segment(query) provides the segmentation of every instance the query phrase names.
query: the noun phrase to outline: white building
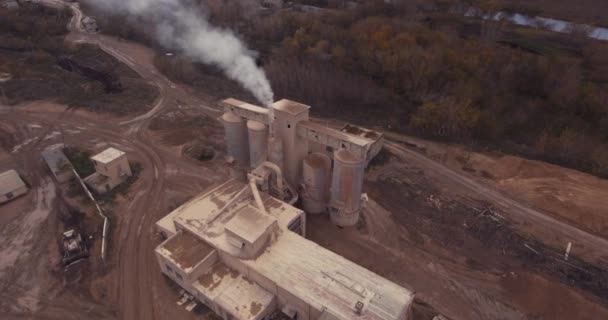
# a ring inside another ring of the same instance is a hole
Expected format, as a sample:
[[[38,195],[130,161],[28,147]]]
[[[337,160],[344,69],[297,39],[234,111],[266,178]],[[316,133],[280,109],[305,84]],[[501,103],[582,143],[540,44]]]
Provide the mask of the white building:
[[[280,311],[290,318],[299,320],[336,319],[351,320],[356,319],[381,320],[409,319],[414,293],[387,280],[304,238],[305,230],[305,215],[303,211],[257,190],[254,184],[230,180],[181,206],[159,221],[156,226],[168,239],[159,245],[155,251],[162,272],[203,303],[208,306],[224,319],[254,320],[263,319],[275,311]]]
[[[89,176],[84,179],[85,183],[97,191],[95,192],[102,193],[108,192],[128,179],[132,174],[127,155],[123,151],[111,147],[90,158],[94,163],[96,169],[95,173]]]
[[[233,99],[223,100],[225,112],[220,118],[224,125],[229,158],[238,177],[247,177],[248,181],[230,180],[203,194],[178,208],[156,223],[157,227],[168,239],[158,246],[155,251],[162,272],[224,319],[254,320],[263,319],[275,312],[281,312],[289,318],[303,320],[400,320],[409,319],[414,293],[387,280],[306,239],[306,216],[304,211],[292,206],[301,196],[304,209],[311,214],[329,213],[332,222],[341,226],[352,226],[357,223],[362,204],[363,169],[382,147],[382,134],[350,125],[339,131],[309,121],[309,106],[289,100],[282,100],[264,108]]]
[[[57,144],[49,147],[42,151],[42,156],[58,183],[63,183],[71,179],[74,175],[72,168],[72,166],[62,150],[63,150],[64,144]]]
[[[329,212],[332,222],[343,227],[352,226],[358,222],[361,205],[362,189],[365,166],[378,154],[383,145],[384,138],[381,133],[348,124],[339,131],[309,119],[310,106],[285,99],[275,102],[266,109],[234,99],[227,99],[222,102],[225,112],[221,119],[224,124],[228,153],[237,165],[246,168],[250,168],[262,179],[269,174],[256,169],[260,164],[270,163],[276,167],[291,190],[298,190],[300,197],[304,199],[304,209],[309,213],[318,213]],[[308,170],[304,171],[304,164],[312,164],[315,159],[326,159],[322,162],[331,162],[322,168],[317,166],[307,166]],[[271,193],[282,200],[286,199]],[[264,191],[269,188],[260,188]]]
[[[19,196],[23,195],[27,193],[28,189],[24,182],[20,177],[18,173],[14,170],[10,170],[0,174],[0,204],[7,202]]]

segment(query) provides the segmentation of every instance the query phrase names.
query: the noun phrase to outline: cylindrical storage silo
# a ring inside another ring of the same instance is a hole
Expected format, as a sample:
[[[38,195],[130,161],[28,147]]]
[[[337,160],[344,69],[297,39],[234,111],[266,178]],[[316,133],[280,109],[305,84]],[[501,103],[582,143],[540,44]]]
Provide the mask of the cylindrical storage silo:
[[[282,142],[279,138],[273,137],[271,138],[270,138],[268,142],[269,148],[269,156],[268,154],[269,161],[275,164],[280,168],[282,172],[284,172],[283,161],[284,158],[283,153],[283,149]]]
[[[334,152],[334,165],[332,179],[330,203],[330,218],[333,223],[339,226],[352,226],[356,224],[359,218],[361,206],[361,199],[364,171],[364,160],[357,157],[344,148]]]
[[[251,168],[255,168],[267,159],[268,141],[268,127],[264,124],[260,122],[252,120],[247,121],[250,161]]]
[[[331,160],[327,155],[320,153],[312,153],[305,157],[303,164],[303,185],[302,202],[304,211],[313,214],[317,214],[325,212],[329,195],[329,182],[331,166]]]
[[[225,138],[228,154],[233,157],[237,165],[244,167],[249,166],[249,157],[248,138],[246,125],[242,118],[231,112],[225,112],[221,118],[224,125],[225,133]]]

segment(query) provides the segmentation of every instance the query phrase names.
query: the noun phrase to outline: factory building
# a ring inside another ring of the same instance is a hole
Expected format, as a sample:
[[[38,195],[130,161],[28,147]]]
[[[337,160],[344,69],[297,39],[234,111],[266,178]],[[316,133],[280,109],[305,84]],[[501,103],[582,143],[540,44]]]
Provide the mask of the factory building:
[[[7,202],[15,198],[27,193],[28,188],[17,172],[14,170],[10,170],[0,174],[0,204]]]
[[[63,183],[71,179],[74,175],[71,164],[63,152],[64,144],[56,144],[48,147],[41,152],[42,156],[50,170],[53,175],[58,183]]]
[[[335,320],[366,319],[400,320],[409,319],[414,293],[385,279],[306,239],[306,214],[329,214],[332,222],[340,226],[352,226],[358,221],[362,203],[362,186],[365,167],[381,148],[383,136],[373,131],[348,125],[341,130],[330,129],[309,120],[309,106],[287,100],[278,101],[267,109],[232,99],[222,101],[226,112],[219,118],[224,124],[229,163],[242,174],[206,192],[171,212],[155,224],[166,240],[154,250],[162,272],[182,287],[199,302],[208,306],[224,319],[254,320],[263,319],[278,312],[287,318],[303,320]],[[294,207],[300,202],[304,210]]]
[[[256,184],[246,183],[232,179],[181,206],[156,223],[158,229],[168,238],[156,248],[155,253],[162,272],[224,319],[252,320],[263,319],[275,312],[280,312],[289,318],[301,320],[334,319],[350,320],[355,319],[382,319],[386,320],[409,319],[414,293],[387,280],[304,238],[305,232],[305,215],[303,211],[258,190]]]
[[[273,165],[284,179],[284,186],[295,194],[295,201],[301,198],[304,211],[313,214],[328,213],[333,223],[343,227],[355,225],[359,219],[362,204],[361,200],[364,170],[369,163],[381,150],[383,143],[383,135],[374,131],[352,125],[346,125],[339,131],[309,120],[309,106],[285,99],[275,102],[267,109],[234,99],[227,99],[222,102],[225,112],[220,119],[224,124],[227,150],[234,163],[245,171],[250,171],[260,179],[264,179],[261,175],[270,173],[261,173],[259,167]],[[270,193],[282,200],[287,200],[279,195]]]
[[[111,191],[114,188],[127,180],[132,174],[128,159],[124,152],[111,147],[92,157],[91,158],[95,166],[96,172],[84,179],[85,183],[99,193],[103,193]]]

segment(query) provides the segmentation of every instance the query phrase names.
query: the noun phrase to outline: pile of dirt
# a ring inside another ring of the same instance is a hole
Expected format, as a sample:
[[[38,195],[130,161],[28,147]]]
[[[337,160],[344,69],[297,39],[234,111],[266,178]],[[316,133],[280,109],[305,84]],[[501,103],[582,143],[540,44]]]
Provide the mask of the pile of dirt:
[[[189,156],[202,162],[210,161],[215,159],[217,154],[214,148],[206,145],[198,140],[191,143],[183,149],[184,154]]]
[[[458,170],[462,170],[482,179],[484,183],[494,184],[515,198],[524,200],[528,203],[562,221],[594,234],[604,237],[608,237],[608,217],[606,209],[608,205],[608,180],[599,178],[582,172],[535,160],[531,160],[519,157],[487,152],[476,152],[461,146],[449,146],[431,142],[427,142],[428,147],[427,154],[451,168]]]
[[[408,176],[407,180],[393,177],[389,179],[380,175],[376,181],[367,181],[367,191],[373,199],[383,199],[383,203],[401,225],[407,229],[410,240],[419,245],[431,242],[465,257],[468,266],[473,269],[492,270],[506,270],[522,268],[546,277],[551,277],[568,286],[590,293],[608,305],[608,269],[585,262],[572,255],[568,261],[563,261],[563,252],[548,247],[535,239],[521,235],[516,228],[506,221],[501,214],[489,204],[472,199],[451,199],[441,195],[423,175]]]
[[[206,115],[192,114],[186,111],[168,111],[153,119],[148,128],[161,136],[161,141],[170,146],[181,146],[182,153],[190,157],[203,162],[217,159],[219,155],[225,152],[225,146],[223,142],[223,129],[220,123]]]
[[[83,107],[95,112],[110,113],[117,115],[124,115],[132,113],[141,113],[150,109],[158,94],[157,88],[140,78],[135,72],[97,47],[90,45],[67,46],[64,42],[64,31],[48,32],[43,29],[23,28],[19,19],[32,19],[36,21],[50,18],[43,10],[25,10],[16,17],[0,22],[0,72],[13,74],[13,78],[2,85],[9,105],[20,104],[24,102],[47,99],[55,99],[60,103],[75,107]],[[63,20],[57,18],[51,22],[61,24]],[[61,15],[61,19],[69,20],[69,16]],[[65,28],[66,23],[61,26]]]
[[[416,320],[435,320],[435,318],[438,314],[436,310],[431,306],[423,301],[415,297],[412,307],[412,318]],[[442,319],[448,320],[446,317]]]

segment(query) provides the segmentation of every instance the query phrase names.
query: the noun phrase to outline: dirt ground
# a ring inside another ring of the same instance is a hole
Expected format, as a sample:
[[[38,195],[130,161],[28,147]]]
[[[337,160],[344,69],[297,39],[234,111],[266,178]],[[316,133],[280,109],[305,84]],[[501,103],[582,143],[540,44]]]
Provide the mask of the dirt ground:
[[[5,319],[214,319],[213,314],[204,307],[192,313],[177,305],[179,288],[160,273],[153,250],[162,240],[153,227],[156,221],[195,195],[230,176],[224,162],[223,129],[215,120],[221,114],[212,93],[202,93],[167,79],[154,66],[154,51],[140,45],[101,35],[73,32],[67,37],[72,41],[96,44],[158,89],[159,95],[146,110],[119,116],[68,107],[45,100],[10,107],[0,105],[0,171],[15,167],[31,187],[28,194],[0,207],[0,311]],[[416,292],[415,319],[430,319],[437,311],[452,319],[608,319],[606,266],[601,267],[601,258],[608,257],[603,240],[579,230],[569,239],[573,225],[600,235],[606,231],[585,219],[592,214],[602,217],[602,201],[587,203],[586,199],[605,195],[605,182],[573,171],[536,162],[465,152],[458,146],[452,147],[388,135],[386,145],[392,157],[368,171],[364,189],[372,199],[365,204],[362,222],[355,228],[340,229],[332,225],[326,216],[309,216],[307,230],[310,239],[383,276]],[[55,143],[64,143],[97,152],[111,145],[126,152],[130,160],[139,162],[142,167],[141,175],[127,193],[104,205],[111,218],[109,257],[105,264],[97,259],[99,242],[95,217],[77,195],[71,198],[53,181],[40,156],[42,148]],[[94,236],[91,257],[66,274],[58,265],[60,257],[57,238],[64,224],[66,206],[76,206],[86,213],[87,232]],[[563,250],[568,239],[573,242],[572,256],[563,262]],[[214,157],[202,159],[193,151],[208,148],[214,151]],[[551,186],[550,193],[537,186]]]
[[[178,299],[178,288],[168,285],[153,262],[153,249],[161,240],[152,227],[153,223],[172,209],[219,180],[217,177],[228,173],[220,166],[222,160],[207,161],[204,168],[196,161],[175,150],[175,144],[141,142],[148,133],[142,133],[142,137],[125,139],[121,133],[105,121],[109,119],[84,111],[75,111],[64,106],[45,102],[36,103],[3,109],[11,115],[2,118],[1,127],[6,132],[10,132],[14,139],[3,143],[0,158],[0,169],[16,168],[32,188],[27,195],[0,207],[0,236],[3,241],[0,277],[5,299],[0,305],[2,312],[12,318],[56,318],[80,319],[84,313],[95,319],[121,318],[125,319],[140,318],[139,316],[123,316],[117,306],[124,289],[121,285],[119,274],[126,275],[122,267],[139,273],[140,264],[130,262],[124,258],[139,259],[133,252],[139,252],[148,257],[140,261],[153,269],[141,276],[152,276],[158,290],[153,293],[167,304],[151,309],[154,315],[168,319],[170,312],[181,313],[184,318],[207,314],[208,310],[200,307],[193,315],[173,303]],[[68,196],[69,184],[57,186],[40,157],[40,152],[45,146],[64,142],[69,145],[98,152],[111,145],[125,151],[131,160],[143,163],[143,173],[126,194],[102,206],[111,218],[112,231],[110,235],[109,260],[104,264],[99,258],[100,222],[90,203],[80,194]],[[87,212],[85,222],[93,226],[86,233],[93,236],[91,257],[65,273],[60,265],[60,253],[57,241],[63,231],[66,206],[73,206]],[[148,144],[156,144],[155,153],[149,154]],[[170,181],[170,187],[158,185],[161,176],[163,181]],[[139,241],[147,245],[140,252]],[[129,287],[137,288],[128,277]],[[156,161],[164,165],[155,167]],[[22,265],[35,266],[24,269]],[[56,130],[64,134],[53,134]],[[137,294],[128,295],[133,299]]]
[[[543,162],[497,153],[483,153],[471,151],[464,147],[455,145],[446,145],[413,138],[409,138],[411,143],[417,146],[425,155],[445,165],[493,186],[533,206],[554,217],[585,230],[608,239],[608,180]]]
[[[2,25],[0,35],[0,72],[11,74],[12,80],[2,84],[2,95],[3,103],[13,105],[43,99],[52,99],[60,103],[75,107],[83,107],[89,110],[120,115],[145,112],[152,107],[152,103],[158,94],[157,88],[141,78],[137,73],[114,57],[94,45],[63,41],[68,30],[65,26],[70,16],[63,14],[53,19],[51,10],[21,9],[22,15],[0,11],[1,19],[7,19]],[[29,33],[23,27],[22,23],[29,23],[33,25]],[[57,29],[54,33],[46,34],[53,27]],[[33,22],[42,23],[41,27]]]
[[[457,190],[429,175],[427,169],[393,155],[386,164],[372,168],[368,174],[364,190],[373,200],[366,204],[363,224],[357,229],[340,229],[328,224],[325,216],[309,217],[309,237],[326,247],[405,286],[411,286],[417,293],[417,299],[432,306],[447,316],[456,319],[601,319],[608,316],[608,270],[571,258],[568,265],[562,261],[563,251],[557,251],[546,246],[533,237],[523,234],[505,218],[506,214],[483,200],[463,195]],[[459,305],[471,308],[458,309]]]

